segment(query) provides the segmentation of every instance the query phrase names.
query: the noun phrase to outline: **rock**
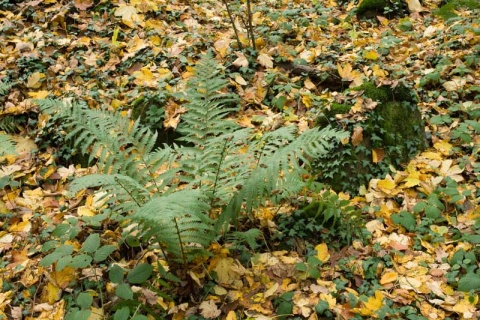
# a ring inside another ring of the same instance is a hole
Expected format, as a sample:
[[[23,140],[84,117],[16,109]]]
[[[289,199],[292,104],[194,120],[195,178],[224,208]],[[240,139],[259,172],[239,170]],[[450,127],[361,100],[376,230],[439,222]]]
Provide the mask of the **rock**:
[[[345,94],[355,92],[378,103],[372,110],[356,113],[349,112],[352,106],[347,103],[343,104],[332,104],[317,121],[319,126],[324,126],[328,124],[350,131],[351,135],[350,141],[345,144],[339,142],[335,149],[317,161],[316,169],[320,175],[320,181],[328,183],[336,191],[346,191],[356,194],[360,186],[365,185],[373,178],[383,178],[389,171],[390,166],[398,168],[406,164],[413,156],[426,147],[424,124],[417,106],[417,100],[412,91],[401,85],[394,88],[387,86],[376,87],[374,83],[366,83],[359,87],[348,90]]]

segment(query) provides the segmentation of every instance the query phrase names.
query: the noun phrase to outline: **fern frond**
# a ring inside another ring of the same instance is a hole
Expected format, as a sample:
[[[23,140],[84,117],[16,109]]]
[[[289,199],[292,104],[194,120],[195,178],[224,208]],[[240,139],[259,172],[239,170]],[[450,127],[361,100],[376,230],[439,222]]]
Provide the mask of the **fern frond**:
[[[232,121],[225,120],[225,117],[230,113],[238,110],[237,104],[239,99],[237,95],[221,91],[226,88],[228,82],[222,74],[220,68],[211,55],[205,55],[198,63],[195,69],[195,75],[187,82],[186,99],[188,102],[186,105],[187,113],[183,115],[178,131],[185,136],[181,140],[194,144],[197,148],[202,148],[209,139],[213,138],[225,133],[232,132],[239,127]]]
[[[208,199],[198,190],[182,190],[171,194],[158,196],[152,199],[133,215],[132,218],[140,221],[146,226],[152,230],[156,241],[162,245],[166,250],[180,260],[191,260],[197,254],[203,252],[206,247],[210,244],[215,235],[212,222],[208,215],[210,207],[207,202]]]
[[[16,146],[16,144],[12,138],[12,137],[6,134],[0,133],[0,156],[2,156],[10,154],[16,154],[15,144]]]
[[[348,133],[341,133],[328,127],[321,130],[317,128],[308,130],[295,139],[295,128],[287,127],[265,134],[262,138],[251,145],[252,158],[256,161],[249,165],[243,166],[243,170],[249,173],[243,175],[242,188],[235,194],[217,222],[217,230],[221,230],[227,224],[235,220],[244,203],[247,212],[261,205],[267,198],[277,203],[283,199],[286,199],[299,192],[306,184],[302,176],[310,167],[310,161],[328,152],[333,144],[331,140],[344,138]]]

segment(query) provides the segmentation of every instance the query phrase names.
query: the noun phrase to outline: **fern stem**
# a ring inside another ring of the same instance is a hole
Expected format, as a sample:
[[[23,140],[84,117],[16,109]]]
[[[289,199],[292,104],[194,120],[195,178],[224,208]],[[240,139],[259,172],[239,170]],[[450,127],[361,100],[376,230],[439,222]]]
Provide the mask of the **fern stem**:
[[[185,268],[186,264],[186,260],[187,261],[186,257],[186,253],[185,253],[183,244],[182,239],[180,234],[180,230],[179,230],[177,218],[174,218],[174,221],[177,234],[179,241],[182,257],[182,263],[184,266]]]
[[[114,178],[114,179],[117,184],[125,190],[130,197],[137,205],[140,209],[142,207],[141,203],[138,201],[137,200],[130,191],[130,190],[127,189],[126,186],[123,185],[117,177]],[[145,201],[141,202],[143,203],[147,202]]]
[[[232,136],[228,136],[230,137],[226,138],[224,144],[222,148],[220,161],[219,161],[216,172],[215,177],[212,193],[212,197],[210,203],[210,207],[214,208],[213,207],[213,203],[215,199],[215,194],[217,189],[217,185],[219,178],[220,174],[220,170],[223,162],[225,159],[225,152],[227,148],[227,144],[231,141],[233,137]]]

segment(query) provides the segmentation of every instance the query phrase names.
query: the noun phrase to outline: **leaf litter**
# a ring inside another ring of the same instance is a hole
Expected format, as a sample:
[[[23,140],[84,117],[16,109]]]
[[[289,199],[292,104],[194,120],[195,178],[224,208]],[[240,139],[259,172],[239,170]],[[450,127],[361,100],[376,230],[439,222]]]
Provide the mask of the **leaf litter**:
[[[310,255],[300,248],[254,252],[246,263],[232,243],[214,244],[209,249],[213,256],[189,266],[189,276],[199,293],[186,300],[182,283],[172,282],[166,286],[152,280],[149,287],[133,286],[147,306],[161,306],[173,320],[197,314],[208,319],[269,319],[284,314],[307,319],[317,319],[327,315],[341,319],[362,318],[402,318],[414,314],[429,319],[480,319],[479,302],[480,274],[478,269],[480,168],[478,164],[479,136],[478,120],[480,79],[478,13],[459,9],[459,20],[449,24],[431,14],[436,5],[407,0],[413,30],[405,32],[396,28],[399,20],[378,16],[375,24],[355,20],[348,13],[356,6],[353,2],[344,7],[332,1],[314,1],[317,5],[328,9],[328,15],[310,10],[306,17],[310,22],[325,19],[328,28],[313,24],[297,25],[280,41],[269,40],[268,33],[259,35],[260,52],[254,60],[239,49],[225,10],[219,10],[219,2],[150,1],[100,2],[77,0],[66,5],[55,1],[22,2],[0,11],[1,24],[0,79],[14,84],[2,101],[1,116],[25,115],[38,120],[16,129],[17,155],[3,155],[0,176],[3,188],[0,192],[0,252],[2,259],[0,270],[0,315],[9,319],[62,319],[72,298],[81,288],[84,278],[102,282],[103,292],[91,292],[96,301],[119,294],[118,285],[105,278],[109,265],[99,262],[95,267],[73,268],[43,267],[41,261],[48,256],[41,247],[53,237],[62,238],[60,230],[77,233],[55,246],[78,254],[88,234],[97,232],[103,245],[115,245],[109,261],[129,270],[139,263],[152,264],[159,273],[157,263],[168,271],[169,267],[157,252],[128,252],[118,246],[122,229],[100,219],[94,228],[91,221],[101,214],[104,206],[98,194],[88,191],[73,198],[67,197],[68,183],[75,177],[94,172],[95,168],[57,166],[53,154],[57,146],[42,147],[35,144],[35,129],[45,127],[45,119],[32,117],[37,111],[33,98],[76,96],[95,108],[101,103],[123,111],[138,94],[150,92],[166,81],[171,92],[182,91],[200,53],[214,49],[218,60],[232,71],[232,84],[242,99],[242,109],[236,120],[245,127],[258,127],[259,131],[287,124],[310,126],[313,120],[312,103],[307,97],[314,94],[331,103],[340,92],[321,90],[321,83],[290,74],[276,79],[283,84],[284,108],[273,109],[265,106],[264,99],[269,93],[268,73],[285,73],[274,63],[276,56],[290,62],[300,58],[320,71],[335,72],[349,86],[355,86],[369,79],[385,85],[402,78],[415,83],[421,99],[419,104],[431,143],[429,148],[412,159],[404,169],[392,171],[385,179],[372,179],[359,196],[349,200],[366,211],[368,238],[339,249],[327,242],[313,244],[317,277],[308,271]],[[255,26],[268,26],[271,32],[282,31],[281,22],[290,22],[286,15],[276,19],[265,10],[271,4],[259,2],[254,17]],[[181,118],[182,106],[170,100],[165,116],[165,126],[175,128]],[[292,211],[295,207],[271,208],[266,205],[256,216],[268,228],[275,228],[272,211]],[[313,8],[311,3],[285,1],[277,4],[276,10],[305,10]],[[90,307],[90,319],[100,319],[111,312],[108,304],[97,303]],[[351,138],[356,143],[363,139],[359,129]],[[375,150],[375,162],[381,162],[383,150]],[[248,67],[250,75],[237,71]],[[239,38],[248,45],[246,33]]]

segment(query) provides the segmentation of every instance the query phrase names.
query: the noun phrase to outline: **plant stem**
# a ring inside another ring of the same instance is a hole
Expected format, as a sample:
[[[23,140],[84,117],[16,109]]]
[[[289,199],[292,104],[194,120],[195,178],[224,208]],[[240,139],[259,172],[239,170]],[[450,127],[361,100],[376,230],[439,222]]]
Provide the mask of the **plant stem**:
[[[252,44],[252,47],[255,51],[256,49],[255,38],[254,36],[252,19],[251,2],[251,0],[247,0],[247,6],[248,24],[248,29]]]
[[[243,48],[242,44],[240,40],[238,31],[235,25],[235,22],[229,6],[227,2],[227,0],[222,0],[222,1],[225,5],[234,31],[236,39],[237,39],[238,46],[240,50],[243,50]]]

